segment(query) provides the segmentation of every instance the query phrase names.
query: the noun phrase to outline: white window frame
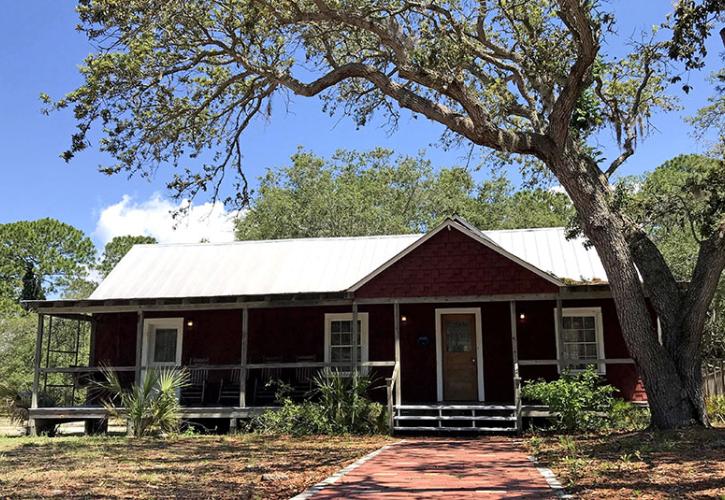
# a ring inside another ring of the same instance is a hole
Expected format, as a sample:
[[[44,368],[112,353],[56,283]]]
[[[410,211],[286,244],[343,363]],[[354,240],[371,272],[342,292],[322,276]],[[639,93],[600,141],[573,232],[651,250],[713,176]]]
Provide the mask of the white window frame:
[[[324,329],[324,363],[330,363],[331,333],[331,326],[333,321],[353,321],[353,313],[326,313],[324,317],[325,324]],[[360,323],[360,330],[358,333],[360,337],[360,349],[361,363],[368,362],[369,351],[368,334],[368,328],[369,322],[368,313],[360,311],[357,315]],[[366,370],[360,370],[364,372]]]
[[[152,318],[144,319],[144,325],[143,327],[144,337],[142,345],[142,368],[173,367],[177,367],[181,366],[182,357],[184,326],[184,318],[180,317],[173,318]],[[177,329],[176,353],[174,362],[153,362],[150,358],[152,345],[153,335],[156,329],[173,329]]]
[[[481,307],[469,307],[467,308],[435,308],[435,317],[436,370],[437,400],[444,403],[443,358],[442,329],[442,316],[452,314],[473,314],[475,317],[475,326],[476,348],[478,396],[479,403],[485,401],[484,370],[481,311]]]
[[[562,318],[567,317],[594,316],[595,322],[595,334],[597,350],[597,359],[606,359],[603,334],[603,323],[601,307],[562,307]],[[554,308],[554,315],[557,361],[561,359],[561,344],[559,326],[559,322],[557,321],[556,308]],[[606,374],[606,362],[597,362],[598,373],[602,375]],[[584,371],[581,369],[571,368],[570,371],[573,372]],[[558,364],[558,371],[561,372],[561,364]]]

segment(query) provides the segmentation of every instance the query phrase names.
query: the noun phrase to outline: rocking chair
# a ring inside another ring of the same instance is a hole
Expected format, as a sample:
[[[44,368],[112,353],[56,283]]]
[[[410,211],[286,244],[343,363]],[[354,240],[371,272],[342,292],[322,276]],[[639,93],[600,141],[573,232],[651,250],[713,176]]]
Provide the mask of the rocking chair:
[[[208,358],[191,358],[189,365],[189,385],[183,388],[181,392],[181,398],[182,404],[203,404],[206,391],[206,386],[208,375],[208,369],[202,366],[208,365]]]
[[[241,369],[231,369],[229,372],[229,377],[221,380],[218,397],[218,403],[231,402],[238,402],[240,397],[240,390],[241,386],[240,381]]]

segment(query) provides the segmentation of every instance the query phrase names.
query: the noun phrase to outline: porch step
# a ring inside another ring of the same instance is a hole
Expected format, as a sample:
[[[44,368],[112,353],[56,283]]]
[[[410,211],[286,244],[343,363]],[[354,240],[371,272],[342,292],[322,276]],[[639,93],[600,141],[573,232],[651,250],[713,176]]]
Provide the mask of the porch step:
[[[514,427],[502,427],[498,428],[494,427],[454,427],[450,426],[438,427],[416,426],[395,426],[394,431],[407,431],[440,432],[489,432],[493,433],[514,432],[518,430]]]
[[[509,410],[513,411],[517,408],[513,405],[478,404],[413,404],[409,405],[396,405],[394,409],[415,410],[491,410]]]
[[[456,420],[479,421],[516,421],[516,416],[482,416],[460,415],[443,415],[439,416],[427,415],[402,415],[394,417],[398,420]]]
[[[396,432],[412,431],[417,432],[467,432],[482,433],[489,432],[493,433],[514,432],[518,431],[515,405],[500,404],[451,404],[440,403],[436,404],[411,404],[394,406],[393,427]]]

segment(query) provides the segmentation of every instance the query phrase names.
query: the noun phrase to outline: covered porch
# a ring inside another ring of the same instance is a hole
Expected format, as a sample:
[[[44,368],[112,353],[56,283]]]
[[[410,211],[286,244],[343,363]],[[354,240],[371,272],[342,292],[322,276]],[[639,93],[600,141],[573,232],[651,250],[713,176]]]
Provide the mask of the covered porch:
[[[184,419],[228,419],[230,427],[275,405],[275,387],[268,383],[279,380],[290,386],[294,400],[308,397],[314,376],[321,370],[361,371],[378,381],[370,397],[386,405],[391,429],[444,429],[519,430],[523,417],[542,414],[542,408],[522,406],[520,391],[522,378],[555,378],[560,370],[583,360],[569,358],[554,332],[563,330],[567,306],[608,299],[606,290],[564,289],[560,293],[447,297],[356,298],[347,293],[304,296],[224,297],[175,300],[95,301],[48,301],[31,304],[39,315],[31,425],[36,421],[103,420],[106,416],[96,384],[102,368],[116,372],[128,387],[140,381],[146,369],[164,366],[184,367],[189,371],[191,383],[180,395]],[[627,357],[606,357],[597,352],[585,361],[599,366],[633,370],[632,360]],[[616,342],[611,340],[607,352],[616,353]]]
[[[39,314],[35,353],[35,366],[30,416],[31,432],[35,431],[35,421],[64,422],[75,420],[99,421],[108,417],[102,405],[105,396],[98,383],[104,378],[103,371],[114,372],[125,387],[140,383],[146,370],[167,367],[183,368],[189,373],[189,385],[179,392],[183,419],[228,419],[232,429],[238,420],[252,417],[276,405],[277,381],[285,384],[295,401],[310,396],[314,377],[325,368],[346,373],[360,371],[380,381],[371,397],[391,407],[398,392],[394,389],[400,373],[395,357],[397,350],[392,337],[384,348],[381,331],[370,344],[367,337],[369,310],[359,312],[351,298],[318,296],[313,297],[287,296],[204,298],[175,300],[109,301],[46,301],[29,304]],[[382,311],[376,310],[373,316],[376,324],[382,321]],[[393,324],[393,308],[391,304],[387,323]]]

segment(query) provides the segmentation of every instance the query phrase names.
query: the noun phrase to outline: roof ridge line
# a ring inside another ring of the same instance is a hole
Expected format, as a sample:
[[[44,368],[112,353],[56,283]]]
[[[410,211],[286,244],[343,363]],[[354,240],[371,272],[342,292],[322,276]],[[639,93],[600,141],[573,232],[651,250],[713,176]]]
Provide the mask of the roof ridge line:
[[[249,244],[274,243],[287,242],[314,241],[326,241],[353,240],[395,238],[416,237],[421,237],[425,233],[409,233],[407,234],[392,234],[357,236],[344,236],[288,238],[255,240],[239,240],[224,242],[197,242],[175,243],[137,244],[133,246],[159,247],[208,246],[227,246]]]

